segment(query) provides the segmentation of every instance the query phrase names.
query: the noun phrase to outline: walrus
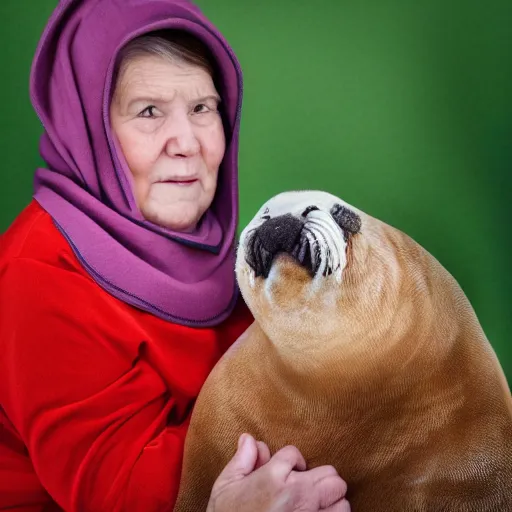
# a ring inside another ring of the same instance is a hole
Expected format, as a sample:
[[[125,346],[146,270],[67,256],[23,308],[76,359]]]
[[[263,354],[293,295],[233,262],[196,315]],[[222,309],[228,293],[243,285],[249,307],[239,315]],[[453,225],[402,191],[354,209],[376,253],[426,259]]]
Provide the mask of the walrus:
[[[241,234],[236,261],[236,275],[242,295],[256,320],[217,363],[204,385],[195,404],[185,444],[182,474],[176,512],[205,511],[214,481],[236,451],[237,439],[244,431],[265,442],[273,453],[288,444],[295,445],[302,453],[309,467],[332,464],[348,485],[347,497],[354,512],[512,512],[512,398],[505,375],[468,299],[454,278],[432,255],[404,233],[323,191],[298,191],[280,193],[265,203]]]

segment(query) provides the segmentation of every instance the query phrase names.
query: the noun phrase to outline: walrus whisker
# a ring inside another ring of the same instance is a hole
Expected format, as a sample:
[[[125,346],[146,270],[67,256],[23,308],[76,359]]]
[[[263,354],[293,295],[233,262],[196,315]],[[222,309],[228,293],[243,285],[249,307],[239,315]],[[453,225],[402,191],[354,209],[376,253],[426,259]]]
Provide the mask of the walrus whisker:
[[[309,249],[309,245],[307,242],[307,238],[303,238],[298,246],[298,252],[297,257],[298,261],[303,265],[306,257],[306,253]]]
[[[256,278],[265,274],[265,268],[268,263],[268,255],[266,256],[264,262],[264,253],[267,253],[255,231],[255,230],[247,237],[247,245],[248,249],[246,252],[245,258],[248,264],[253,269]]]
[[[327,254],[328,262],[328,266],[334,269],[336,279],[340,282],[342,275],[342,260],[346,261],[345,242],[346,244],[345,236],[341,237],[341,228],[335,223],[330,215],[320,210],[315,210],[308,215],[307,226],[319,232],[322,236],[328,249]]]
[[[245,252],[245,259],[250,268],[254,270],[256,266],[255,257],[254,244],[255,246],[255,237],[254,230],[247,234],[246,241],[246,245],[247,249]]]
[[[314,251],[314,238],[308,229],[303,229],[303,233],[301,243],[301,249],[299,253],[299,261],[303,266],[309,270],[312,276],[314,275],[315,258]]]
[[[269,253],[264,247],[262,251],[261,250],[262,272],[262,277],[267,278],[271,269],[273,260],[276,255]]]
[[[317,240],[321,237],[325,244],[319,244],[321,256],[320,255],[321,263],[318,269],[319,273],[321,269],[321,275],[325,277],[328,273],[328,269],[330,268],[334,258],[334,256],[331,250],[331,245],[328,240],[326,234],[324,230],[317,227],[319,223],[312,222],[313,225],[317,225],[310,228],[313,233],[317,233],[318,236],[314,235]]]
[[[304,230],[308,239],[310,247],[310,250],[312,258],[312,266],[311,271],[313,275],[316,275],[319,269],[321,262],[321,247],[316,235],[310,228],[305,227]]]

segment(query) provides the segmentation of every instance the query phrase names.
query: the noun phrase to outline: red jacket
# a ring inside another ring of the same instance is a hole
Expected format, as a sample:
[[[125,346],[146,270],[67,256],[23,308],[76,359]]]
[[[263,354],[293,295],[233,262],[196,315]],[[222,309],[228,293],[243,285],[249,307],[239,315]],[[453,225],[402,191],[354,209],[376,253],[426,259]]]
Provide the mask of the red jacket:
[[[218,359],[253,320],[241,301],[228,321],[215,328],[190,328],[170,323],[123,303],[100,288],[84,270],[49,216],[36,202],[32,202],[0,239],[0,509],[24,512],[67,510],[100,512],[133,511],[153,512],[172,509],[179,482],[183,445],[192,406],[204,381]]]

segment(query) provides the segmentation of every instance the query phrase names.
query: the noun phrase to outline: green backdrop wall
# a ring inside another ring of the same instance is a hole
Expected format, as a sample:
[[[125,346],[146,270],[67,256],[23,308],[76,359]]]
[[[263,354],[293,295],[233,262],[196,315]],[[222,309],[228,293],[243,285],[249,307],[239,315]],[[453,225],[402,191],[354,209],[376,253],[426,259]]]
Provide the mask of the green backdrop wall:
[[[411,235],[441,261],[463,286],[512,383],[512,275],[511,268],[512,120],[512,2],[508,0],[417,0],[320,0],[311,3],[300,0],[201,0],[197,3],[228,38],[239,57],[246,77],[240,153],[241,227],[246,224],[263,201],[284,189],[314,188],[327,190]],[[40,164],[37,141],[42,130],[28,99],[28,75],[35,46],[57,0],[2,0],[0,7],[1,30],[0,131],[3,182],[0,191],[0,231],[4,230],[31,198],[33,169]]]

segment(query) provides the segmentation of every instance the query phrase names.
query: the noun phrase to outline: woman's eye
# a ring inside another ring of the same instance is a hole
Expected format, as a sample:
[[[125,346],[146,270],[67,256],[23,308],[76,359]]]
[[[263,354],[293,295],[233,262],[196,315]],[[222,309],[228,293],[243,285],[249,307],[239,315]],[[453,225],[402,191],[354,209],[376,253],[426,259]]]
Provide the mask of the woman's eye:
[[[193,110],[194,113],[198,113],[209,112],[210,110],[206,104],[199,104],[195,106]]]
[[[156,117],[154,113],[154,110],[157,108],[154,106],[149,106],[139,113],[138,117],[148,118],[152,118]]]

